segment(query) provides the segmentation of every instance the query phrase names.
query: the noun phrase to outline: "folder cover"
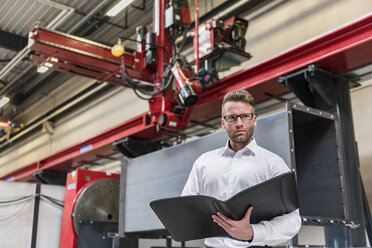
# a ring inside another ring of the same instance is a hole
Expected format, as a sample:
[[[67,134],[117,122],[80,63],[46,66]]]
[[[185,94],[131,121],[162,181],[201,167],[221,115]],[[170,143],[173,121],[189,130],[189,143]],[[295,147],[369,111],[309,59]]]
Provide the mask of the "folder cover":
[[[211,237],[220,237],[229,236],[226,232],[213,221],[211,216],[219,211],[225,215],[235,220],[239,220],[244,217],[248,207],[253,206],[254,208],[251,215],[251,223],[254,224],[264,220],[270,220],[275,217],[280,215],[289,213],[299,208],[296,180],[294,172],[289,172],[273,178],[242,191],[225,201],[219,200],[213,197],[201,195],[184,196],[162,199],[153,201],[149,204],[153,210],[166,228],[175,240],[180,242]]]

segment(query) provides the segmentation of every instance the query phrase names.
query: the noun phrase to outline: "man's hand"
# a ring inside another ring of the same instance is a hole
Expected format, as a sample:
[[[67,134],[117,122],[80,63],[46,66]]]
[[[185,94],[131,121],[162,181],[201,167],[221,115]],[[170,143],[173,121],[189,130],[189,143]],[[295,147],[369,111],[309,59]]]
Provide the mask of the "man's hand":
[[[242,240],[252,240],[254,235],[253,230],[250,223],[250,219],[251,213],[253,209],[253,205],[247,209],[245,216],[241,219],[242,220],[236,221],[227,217],[221,213],[217,211],[217,215],[212,215],[213,221],[215,222],[225,230],[231,237]]]

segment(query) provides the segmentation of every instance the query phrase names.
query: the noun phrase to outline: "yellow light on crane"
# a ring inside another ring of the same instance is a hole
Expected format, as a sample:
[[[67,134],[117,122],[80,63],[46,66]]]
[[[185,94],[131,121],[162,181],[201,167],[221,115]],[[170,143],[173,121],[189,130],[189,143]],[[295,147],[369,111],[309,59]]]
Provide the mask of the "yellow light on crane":
[[[106,13],[106,15],[112,17],[116,15],[125,8],[132,2],[135,0],[122,0],[119,2],[114,6]]]
[[[122,56],[125,52],[124,45],[123,46],[122,42],[120,38],[117,43],[118,44],[116,44],[111,48],[111,52],[113,56],[118,57]]]

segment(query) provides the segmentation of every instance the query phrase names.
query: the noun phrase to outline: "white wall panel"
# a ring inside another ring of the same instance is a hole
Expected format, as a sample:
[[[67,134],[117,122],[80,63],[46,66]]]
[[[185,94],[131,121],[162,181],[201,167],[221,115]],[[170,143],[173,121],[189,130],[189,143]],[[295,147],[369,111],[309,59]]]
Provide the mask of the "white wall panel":
[[[61,230],[62,226],[63,211],[63,207],[56,206],[49,201],[42,199],[39,206],[38,234],[36,240],[37,248],[44,248],[59,247]],[[48,185],[42,184],[40,192],[43,195],[49,196],[61,201],[64,201],[66,188],[64,186]]]
[[[6,182],[0,180],[0,248],[27,248],[31,247],[33,227],[34,217],[35,194],[36,184],[32,183]],[[41,248],[58,247],[59,245],[62,220],[63,208],[53,204],[41,197],[39,204],[38,221],[36,241],[36,247]],[[65,187],[61,186],[42,185],[40,191],[41,194],[63,201],[65,192]],[[6,203],[3,202],[19,199],[24,197],[28,197],[21,201]]]
[[[31,232],[33,216],[34,203],[33,199],[19,202],[7,204],[0,204],[0,247],[13,247],[26,248],[30,247],[31,241]],[[26,183],[13,183],[0,181],[0,201],[13,200],[25,196],[35,194],[35,185]]]

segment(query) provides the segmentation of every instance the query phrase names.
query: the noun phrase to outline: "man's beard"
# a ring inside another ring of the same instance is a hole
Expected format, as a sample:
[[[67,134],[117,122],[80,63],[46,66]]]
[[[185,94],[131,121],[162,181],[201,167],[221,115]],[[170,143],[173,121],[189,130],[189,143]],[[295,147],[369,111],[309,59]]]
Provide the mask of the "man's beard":
[[[229,138],[235,143],[248,143],[251,139],[253,135],[254,131],[254,127],[249,128],[251,129],[245,130],[246,131],[245,135],[241,135],[235,136],[233,133]]]

